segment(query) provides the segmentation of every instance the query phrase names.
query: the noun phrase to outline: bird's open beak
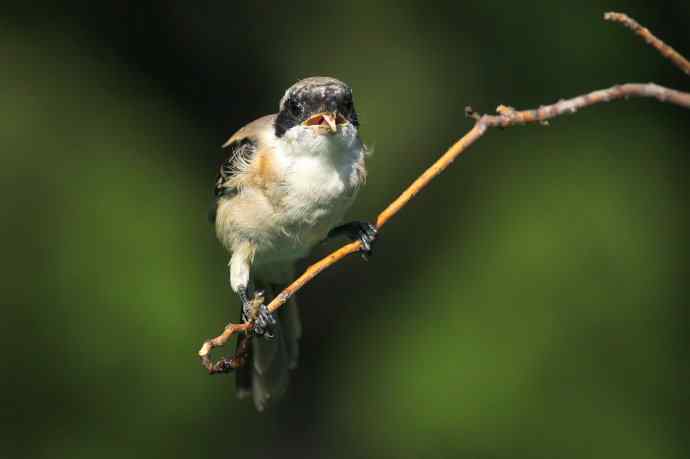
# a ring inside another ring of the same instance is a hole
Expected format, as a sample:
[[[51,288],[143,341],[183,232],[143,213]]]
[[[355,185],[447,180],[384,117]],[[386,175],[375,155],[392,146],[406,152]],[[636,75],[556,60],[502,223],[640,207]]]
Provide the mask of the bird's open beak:
[[[323,112],[314,115],[307,119],[303,124],[306,126],[316,126],[325,127],[327,132],[332,134],[337,132],[337,124],[345,124],[347,121],[343,116],[336,112]]]

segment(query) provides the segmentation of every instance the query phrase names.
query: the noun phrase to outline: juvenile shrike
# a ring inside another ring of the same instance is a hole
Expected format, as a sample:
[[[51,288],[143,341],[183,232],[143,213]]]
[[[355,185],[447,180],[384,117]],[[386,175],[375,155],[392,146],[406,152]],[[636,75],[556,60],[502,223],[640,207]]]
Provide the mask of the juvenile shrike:
[[[229,149],[229,157],[221,166],[215,189],[216,202],[211,215],[218,239],[231,254],[229,265],[231,287],[242,301],[242,321],[254,320],[255,324],[247,364],[237,371],[237,392],[240,399],[252,395],[256,407],[260,411],[285,392],[288,381],[288,370],[296,367],[301,329],[297,307],[293,298],[277,312],[277,321],[268,311],[263,301],[280,292],[293,278],[293,262],[307,255],[312,247],[329,237],[342,234],[362,241],[365,252],[369,252],[377,231],[371,224],[354,222],[336,227],[353,201],[366,176],[365,164],[366,148],[358,134],[359,124],[350,88],[339,80],[327,77],[311,77],[297,82],[287,90],[280,101],[279,112],[253,121],[232,135],[223,147]]]

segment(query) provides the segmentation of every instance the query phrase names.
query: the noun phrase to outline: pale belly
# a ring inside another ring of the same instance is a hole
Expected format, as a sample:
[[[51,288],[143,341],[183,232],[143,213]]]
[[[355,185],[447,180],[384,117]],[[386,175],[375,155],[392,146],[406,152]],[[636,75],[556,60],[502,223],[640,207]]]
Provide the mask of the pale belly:
[[[343,193],[342,195],[319,201],[305,199],[301,202],[297,203],[285,212],[283,222],[277,228],[268,244],[257,247],[254,261],[256,265],[293,261],[306,257],[313,247],[324,241],[327,237],[329,231],[342,222],[345,213],[353,202],[353,197]]]
[[[229,203],[227,211],[230,218],[222,219],[218,229],[219,237],[232,252],[245,241],[251,241],[255,249],[253,263],[257,266],[286,263],[305,257],[314,246],[325,240],[329,231],[341,223],[365,177],[363,160],[365,149],[353,127],[350,133],[334,137],[314,136],[309,129],[273,147],[274,155],[272,160],[280,178],[265,189],[247,189]]]

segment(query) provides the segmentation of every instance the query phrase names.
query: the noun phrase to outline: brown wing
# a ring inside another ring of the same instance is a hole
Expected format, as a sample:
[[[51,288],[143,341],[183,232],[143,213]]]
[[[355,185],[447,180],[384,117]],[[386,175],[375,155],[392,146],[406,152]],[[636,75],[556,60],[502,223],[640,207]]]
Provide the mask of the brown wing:
[[[268,115],[253,121],[232,135],[222,147],[231,151],[228,157],[221,165],[216,180],[214,191],[215,201],[209,213],[209,219],[211,223],[215,222],[217,205],[221,198],[234,196],[238,191],[235,179],[239,173],[244,172],[255,157],[264,136],[273,134],[273,122],[276,115]]]
[[[257,141],[252,138],[244,138],[233,141],[225,146],[230,150],[230,155],[221,165],[216,181],[214,194],[217,200],[223,196],[236,194],[237,190],[233,180],[242,170],[246,170],[247,164],[251,162],[257,150]]]

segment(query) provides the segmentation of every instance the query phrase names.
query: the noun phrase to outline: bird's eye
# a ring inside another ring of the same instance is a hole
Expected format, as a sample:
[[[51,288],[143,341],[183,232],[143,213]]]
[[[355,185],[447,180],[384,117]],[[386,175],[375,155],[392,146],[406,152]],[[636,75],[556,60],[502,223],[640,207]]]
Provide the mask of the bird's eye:
[[[292,115],[296,116],[297,117],[301,115],[303,110],[302,105],[298,102],[292,99],[291,98],[288,102],[288,108]]]

